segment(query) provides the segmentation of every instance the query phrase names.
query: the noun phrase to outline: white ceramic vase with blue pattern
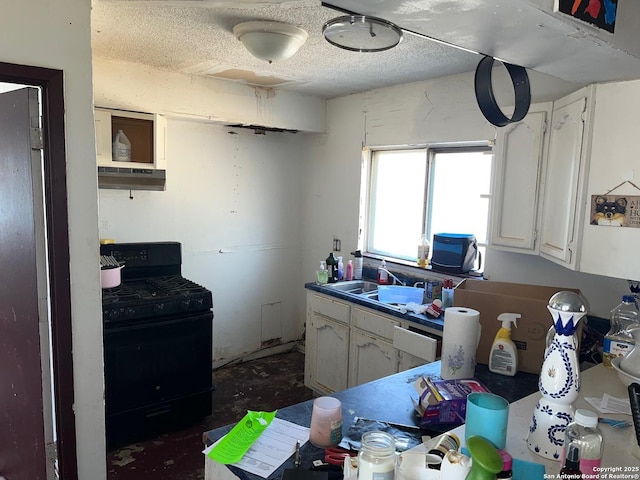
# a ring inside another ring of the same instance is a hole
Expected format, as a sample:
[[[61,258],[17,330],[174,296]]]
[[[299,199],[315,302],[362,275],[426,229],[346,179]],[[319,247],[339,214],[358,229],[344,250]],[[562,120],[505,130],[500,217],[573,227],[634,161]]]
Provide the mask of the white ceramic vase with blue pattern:
[[[576,331],[580,319],[586,314],[587,308],[584,299],[572,292],[560,292],[551,298],[548,309],[552,316],[554,333],[548,341],[538,385],[542,396],[537,403],[532,417],[527,440],[528,447],[539,456],[560,462],[566,426],[573,420],[574,411],[573,404],[577,398],[580,390],[580,376],[578,354],[578,341]]]

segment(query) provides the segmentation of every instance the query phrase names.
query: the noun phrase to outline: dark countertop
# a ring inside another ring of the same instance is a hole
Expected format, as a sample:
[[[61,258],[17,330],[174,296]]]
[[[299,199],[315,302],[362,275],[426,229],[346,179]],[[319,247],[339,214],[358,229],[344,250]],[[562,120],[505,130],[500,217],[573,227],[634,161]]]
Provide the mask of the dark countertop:
[[[306,289],[314,291],[372,309],[388,315],[391,315],[401,319],[420,324],[433,329],[443,331],[443,313],[438,319],[427,314],[419,314],[408,312],[403,314],[397,307],[389,306],[375,300],[371,300],[367,297],[348,293],[326,286],[318,284],[315,282],[310,282],[305,284]]]
[[[347,432],[355,417],[370,419],[404,425],[419,426],[419,419],[413,408],[412,398],[417,400],[417,394],[412,384],[422,376],[427,376],[434,380],[440,379],[440,360],[424,365],[330,395],[341,400],[343,408],[343,435]],[[491,391],[502,396],[511,403],[538,390],[538,375],[519,372],[512,377],[491,373],[485,365],[476,365],[476,377]],[[310,400],[278,410],[277,417],[309,428],[310,423],[313,400]],[[301,449],[301,468],[310,469],[314,460],[323,458],[323,450],[315,447],[308,441]],[[225,435],[235,425],[228,425],[204,433],[203,437],[205,444],[209,445]],[[242,480],[258,480],[262,478],[229,465],[230,470]],[[284,469],[295,467],[291,458],[268,478],[275,480],[281,478]],[[445,432],[455,426],[449,425],[440,430]],[[424,431],[424,434],[436,435],[436,431]]]

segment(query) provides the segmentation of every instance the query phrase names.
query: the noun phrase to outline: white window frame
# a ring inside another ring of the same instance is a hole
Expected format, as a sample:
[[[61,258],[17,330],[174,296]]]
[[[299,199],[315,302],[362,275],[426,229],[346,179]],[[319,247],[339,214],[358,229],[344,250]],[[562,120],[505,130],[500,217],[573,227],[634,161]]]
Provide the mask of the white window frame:
[[[493,152],[493,141],[480,141],[478,142],[463,142],[394,146],[377,146],[363,147],[362,156],[362,166],[360,207],[359,230],[361,238],[360,245],[361,249],[366,256],[385,259],[415,265],[416,257],[400,257],[391,255],[386,252],[377,252],[370,249],[370,232],[371,226],[369,220],[371,216],[373,180],[373,164],[375,153],[379,151],[424,150],[427,160],[425,187],[425,208],[423,213],[422,230],[432,239],[433,234],[439,232],[432,232],[430,223],[431,217],[431,208],[429,204],[432,194],[432,173],[434,156],[438,153],[447,152],[480,151]],[[487,223],[487,240],[491,221],[491,205],[489,205]],[[478,246],[484,251],[488,243],[478,242]],[[495,161],[491,169],[492,178],[494,174]],[[486,195],[491,203],[491,191]],[[416,255],[417,253],[417,242],[416,238]]]

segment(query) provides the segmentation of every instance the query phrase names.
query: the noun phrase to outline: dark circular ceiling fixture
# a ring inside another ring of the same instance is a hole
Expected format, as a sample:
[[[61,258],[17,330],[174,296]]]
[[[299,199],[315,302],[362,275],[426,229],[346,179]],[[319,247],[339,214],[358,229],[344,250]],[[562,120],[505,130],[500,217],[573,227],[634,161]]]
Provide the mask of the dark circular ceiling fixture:
[[[402,30],[396,25],[386,20],[374,17],[362,15],[345,15],[330,20],[323,25],[323,35],[328,42],[337,47],[356,52],[380,52],[394,47],[400,43],[403,37]]]
[[[523,67],[502,62],[506,68],[511,78],[513,84],[515,97],[515,106],[511,119],[504,115],[497,103],[493,92],[492,81],[492,70],[495,59],[486,55],[479,63],[476,69],[475,76],[475,92],[477,101],[481,111],[487,120],[495,126],[502,127],[522,120],[528,112],[531,101],[531,96],[529,79],[525,68]]]

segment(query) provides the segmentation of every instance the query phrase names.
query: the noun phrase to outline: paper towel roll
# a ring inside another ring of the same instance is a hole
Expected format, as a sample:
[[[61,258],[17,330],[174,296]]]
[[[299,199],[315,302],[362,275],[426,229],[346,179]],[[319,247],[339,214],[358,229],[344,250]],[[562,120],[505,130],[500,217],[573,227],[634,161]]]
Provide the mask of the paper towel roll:
[[[473,309],[462,307],[450,307],[445,310],[441,362],[441,376],[444,380],[474,378],[476,360],[476,353],[480,338],[481,329],[479,312]]]

